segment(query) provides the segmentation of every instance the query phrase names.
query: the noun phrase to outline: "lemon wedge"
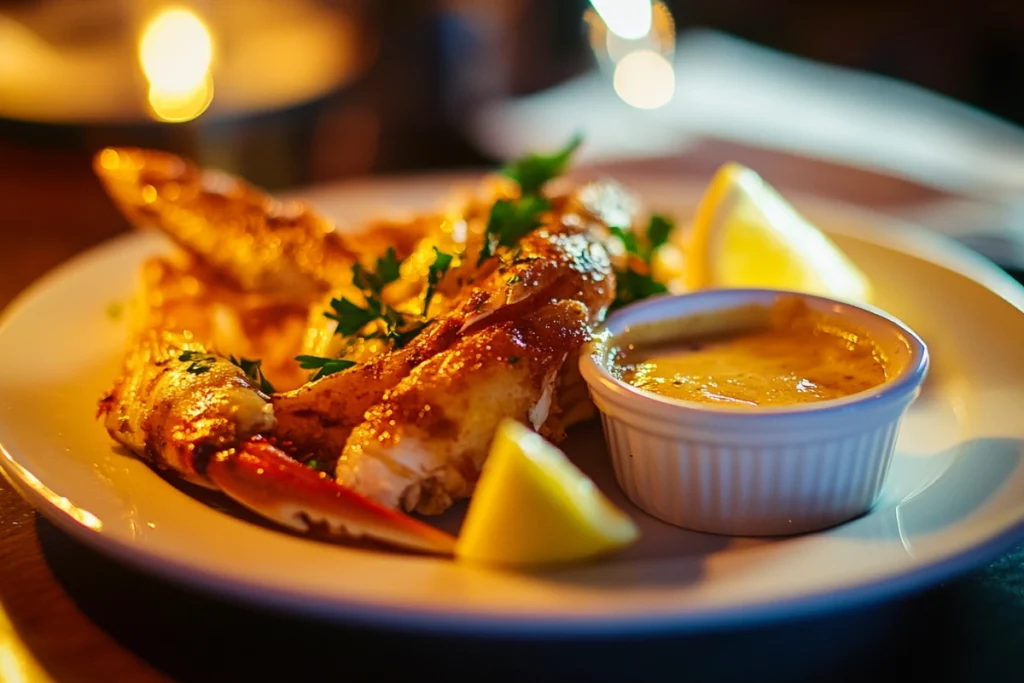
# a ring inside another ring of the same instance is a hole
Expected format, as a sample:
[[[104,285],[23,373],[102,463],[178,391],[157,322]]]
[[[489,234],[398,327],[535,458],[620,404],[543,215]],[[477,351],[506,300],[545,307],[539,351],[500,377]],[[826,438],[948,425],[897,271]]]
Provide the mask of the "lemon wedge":
[[[625,547],[638,539],[638,529],[627,515],[612,504],[588,477],[584,474],[557,448],[516,420],[506,419],[499,426],[473,496],[456,545],[455,553],[458,558],[469,561],[510,566],[547,565],[584,560]]]
[[[829,238],[797,212],[795,208],[753,170],[736,163],[729,163],[720,168],[700,201],[689,238],[686,283],[688,289],[754,287],[783,289],[825,296],[855,303],[868,303],[873,292],[869,280]]]

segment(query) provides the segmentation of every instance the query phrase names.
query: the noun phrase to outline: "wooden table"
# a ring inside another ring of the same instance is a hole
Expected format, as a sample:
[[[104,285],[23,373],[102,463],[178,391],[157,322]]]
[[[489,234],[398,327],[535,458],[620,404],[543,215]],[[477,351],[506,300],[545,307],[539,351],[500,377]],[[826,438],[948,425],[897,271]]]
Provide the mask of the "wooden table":
[[[255,611],[191,593],[117,564],[79,544],[36,514],[6,483],[0,479],[0,682],[30,681],[321,680],[659,680],[668,676],[690,680],[867,680],[884,672],[917,680],[1021,680],[1024,675],[1024,546],[970,575],[900,602],[760,629],[697,637],[565,642],[504,641],[396,633],[312,622]],[[9,302],[22,288],[62,260],[127,228],[91,177],[87,154],[0,143],[0,226],[4,256],[0,274],[0,307]],[[785,186],[811,187],[882,208],[931,200],[934,193],[852,171],[764,153],[710,145],[680,163],[680,169],[705,171],[726,155],[756,165],[769,179]]]

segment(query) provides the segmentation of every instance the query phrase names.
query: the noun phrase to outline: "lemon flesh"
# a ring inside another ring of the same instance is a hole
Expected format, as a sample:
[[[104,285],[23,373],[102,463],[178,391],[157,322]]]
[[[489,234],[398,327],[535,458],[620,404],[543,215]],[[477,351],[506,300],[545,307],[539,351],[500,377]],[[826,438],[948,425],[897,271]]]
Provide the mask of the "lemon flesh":
[[[499,426],[473,496],[456,545],[455,555],[462,560],[499,565],[547,565],[585,560],[625,547],[638,539],[638,529],[627,515],[612,504],[590,479],[571,463],[561,451],[519,422],[507,419]]]
[[[827,236],[798,213],[795,208],[753,170],[731,162],[720,168],[700,202],[689,239],[687,277],[688,288],[766,288],[790,290],[829,297],[856,303],[870,303],[872,289],[869,279]]]

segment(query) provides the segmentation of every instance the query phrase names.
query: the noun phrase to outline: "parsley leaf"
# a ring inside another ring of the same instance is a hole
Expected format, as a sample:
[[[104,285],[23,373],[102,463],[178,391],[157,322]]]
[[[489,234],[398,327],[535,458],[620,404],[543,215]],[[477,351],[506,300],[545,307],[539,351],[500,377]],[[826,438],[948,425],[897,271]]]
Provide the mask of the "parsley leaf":
[[[429,321],[422,321],[408,328],[400,330],[396,328],[389,336],[395,343],[398,348],[402,348],[418,335],[429,325]]]
[[[185,370],[191,374],[198,375],[206,373],[212,368],[216,361],[216,357],[203,352],[184,350],[178,357],[179,362],[187,362],[191,364]]]
[[[427,287],[424,298],[423,316],[427,315],[430,303],[434,293],[434,289],[450,268],[453,256],[442,252],[435,246],[433,249],[435,253],[435,259],[433,264],[429,267]]]
[[[484,237],[484,245],[478,259],[478,265],[494,253],[499,246],[512,247],[520,239],[541,225],[540,215],[550,209],[550,202],[545,198],[531,195],[516,199],[500,199],[495,202],[491,209]]]
[[[272,384],[267,380],[263,373],[261,360],[252,360],[244,358],[236,358],[233,354],[229,358],[230,362],[240,368],[250,380],[259,383],[261,391],[267,394],[272,394],[276,391]]]
[[[379,295],[385,286],[399,279],[401,261],[397,259],[394,249],[390,246],[383,257],[378,258],[374,272],[367,271],[361,264],[357,263],[353,266],[353,283],[363,291]]]
[[[654,250],[666,243],[674,225],[672,221],[664,216],[655,213],[650,219],[646,231],[646,237],[647,245],[645,249],[641,244],[635,231],[613,226],[609,227],[610,232],[621,240],[628,253],[638,256],[648,262]]]
[[[552,154],[530,154],[518,160],[507,165],[503,170],[503,174],[517,182],[520,185],[522,196],[538,194],[546,183],[564,172],[573,154],[583,141],[582,135],[576,134],[565,147]]]
[[[364,338],[382,337],[391,340],[400,342],[406,333],[402,328],[407,325],[406,316],[381,300],[381,292],[385,286],[399,279],[401,261],[397,258],[393,248],[389,248],[384,256],[377,259],[375,270],[372,273],[357,263],[353,268],[353,284],[363,291],[366,301],[365,308],[345,298],[333,298],[329,304],[333,310],[325,313],[325,317],[337,321],[336,334],[349,337],[357,334],[372,322],[379,321],[384,325],[384,332],[372,332]],[[451,256],[445,255],[450,263]]]
[[[375,299],[367,299],[367,308],[363,308],[345,298],[340,299],[334,298],[329,303],[334,312],[326,312],[324,316],[337,322],[336,333],[346,336],[350,336],[362,330],[367,324],[380,317],[382,313],[381,303]]]
[[[661,215],[656,214],[651,216],[646,231],[646,244],[641,244],[636,232],[613,226],[609,228],[612,234],[621,240],[629,256],[637,258],[649,267],[653,252],[659,247],[666,243],[674,226],[671,220]],[[612,307],[617,308],[639,300],[668,292],[667,288],[648,273],[638,271],[635,266],[635,259],[629,259],[634,262],[626,266],[625,270],[616,272],[616,299]]]
[[[300,355],[295,357],[302,369],[310,370],[314,369],[318,370],[310,380],[314,380],[334,374],[347,369],[356,365],[354,361],[308,355]]]
[[[659,294],[667,293],[667,288],[648,274],[642,274],[632,269],[616,273],[616,298],[612,308],[617,308],[642,299]]]
[[[400,268],[401,261],[396,258],[396,254],[393,248],[389,247],[386,252],[384,257],[378,258],[376,266],[376,276],[381,285],[386,285],[399,279],[400,275]]]
[[[626,229],[614,226],[609,226],[611,233],[620,239],[628,253],[642,256],[636,234],[631,230]]]
[[[562,149],[550,154],[533,153],[508,164],[502,169],[502,173],[516,182],[520,190],[520,199],[499,199],[492,205],[484,235],[484,243],[477,261],[478,266],[495,253],[499,247],[513,247],[519,239],[541,226],[540,215],[551,208],[550,202],[541,195],[545,184],[565,171],[573,154],[583,141],[582,135],[577,134]]]
[[[674,225],[671,219],[659,214],[654,214],[650,218],[647,230],[647,237],[651,252],[667,242]]]

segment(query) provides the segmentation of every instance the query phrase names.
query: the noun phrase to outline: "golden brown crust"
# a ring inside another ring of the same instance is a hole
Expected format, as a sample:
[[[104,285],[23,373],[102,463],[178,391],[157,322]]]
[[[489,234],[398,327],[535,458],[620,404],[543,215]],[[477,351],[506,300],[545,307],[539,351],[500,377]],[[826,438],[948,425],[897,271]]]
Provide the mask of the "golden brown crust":
[[[114,201],[129,220],[139,227],[157,227],[242,291],[283,293],[310,298],[347,279],[357,253],[331,223],[302,203],[280,201],[236,177],[216,171],[202,169],[185,159],[163,152],[133,148],[106,148],[96,155],[93,168]]]
[[[187,478],[201,478],[202,463],[197,460],[234,447],[251,435],[272,430],[274,423],[269,398],[258,389],[239,367],[223,359],[207,353],[200,345],[166,334],[154,334],[143,337],[128,356],[122,375],[109,393],[100,402],[107,430],[111,437],[158,468],[171,470]]]
[[[588,310],[578,301],[562,301],[546,306],[531,314],[496,324],[460,339],[454,346],[426,361],[367,411],[365,421],[354,429],[336,469],[339,482],[383,503],[427,514],[441,513],[453,503],[471,494],[498,423],[507,416],[538,427],[549,417],[543,402],[548,401],[562,363],[576,351],[589,335]]]

